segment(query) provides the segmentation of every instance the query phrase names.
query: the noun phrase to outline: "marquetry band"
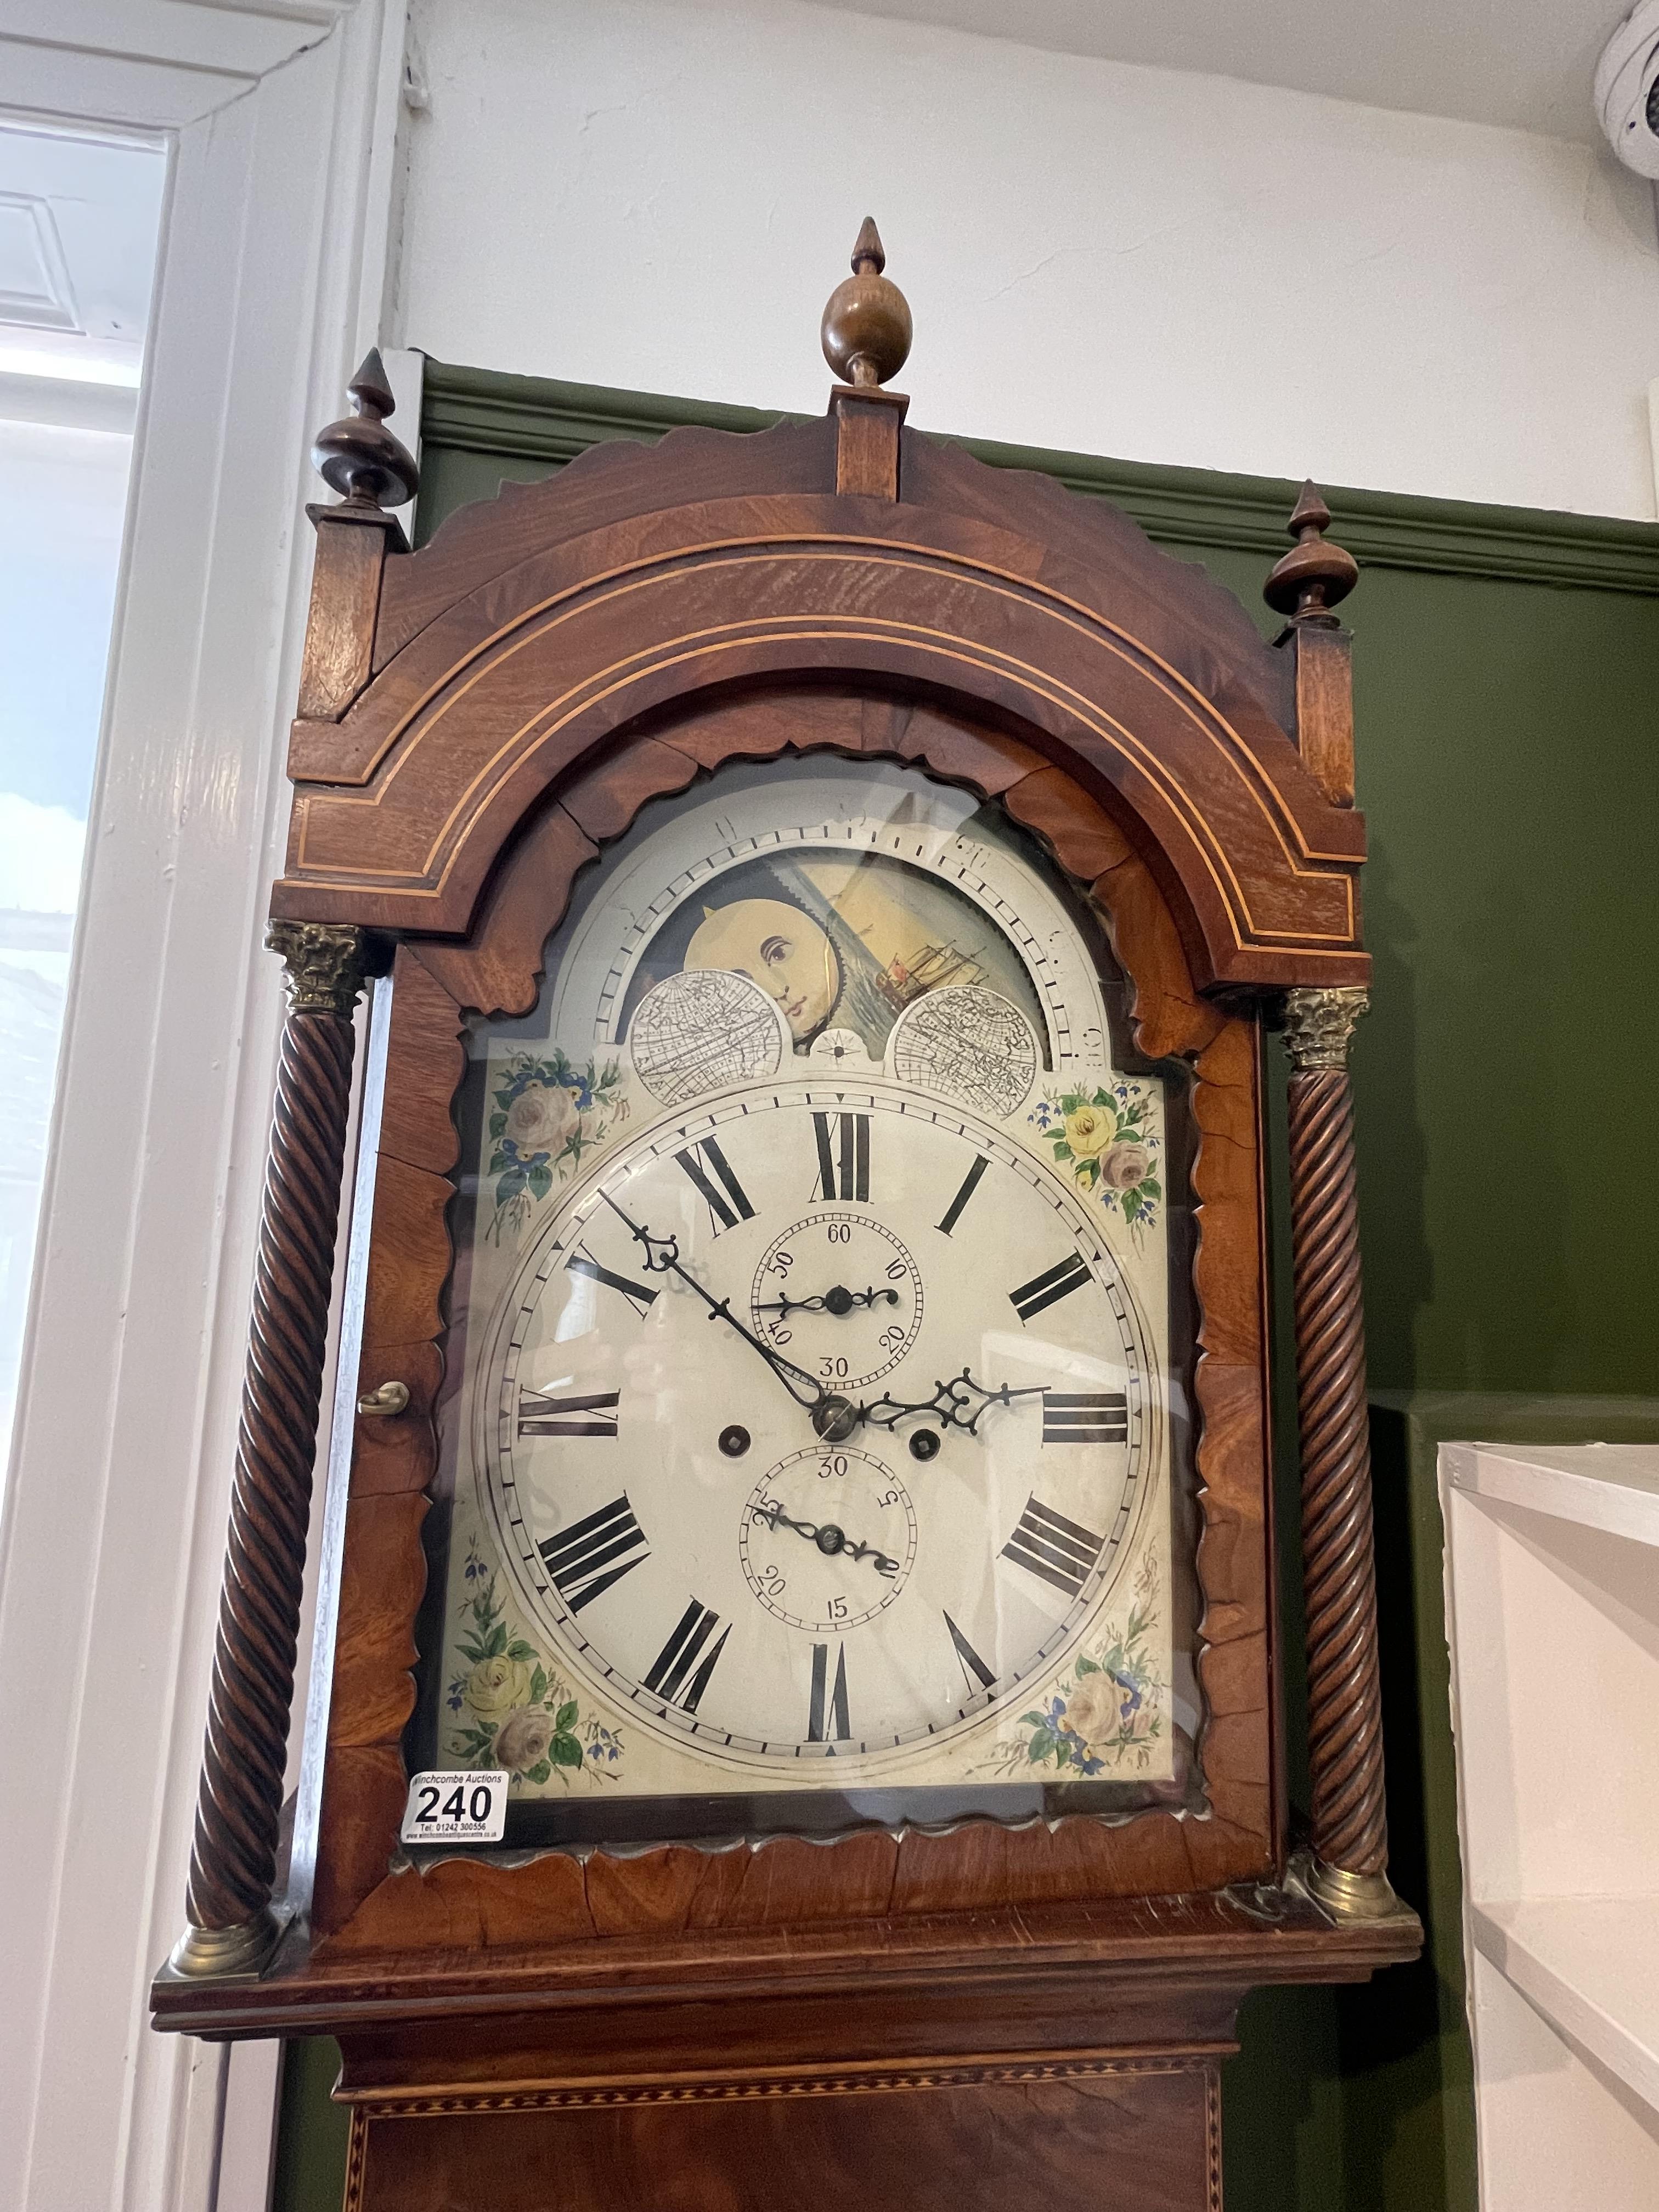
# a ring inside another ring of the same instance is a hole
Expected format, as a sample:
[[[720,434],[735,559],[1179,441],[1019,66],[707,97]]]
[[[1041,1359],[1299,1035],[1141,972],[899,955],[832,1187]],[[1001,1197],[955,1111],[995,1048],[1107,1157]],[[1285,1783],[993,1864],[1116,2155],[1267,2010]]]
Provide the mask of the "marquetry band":
[[[988,2084],[1022,2085],[1121,2076],[1142,2077],[1192,2074],[1206,2064],[1205,2052],[1184,2045],[1179,2057],[1073,2054],[951,2062],[934,2061],[860,2070],[847,2069],[672,2081],[530,2084],[495,2089],[481,2085],[392,2095],[343,2090],[336,2093],[371,2120],[445,2117],[453,2113],[525,2112],[907,2093]],[[1213,2068],[1232,2046],[1218,2044],[1206,2062]]]
[[[1173,699],[1183,734],[1239,794],[1266,812],[1275,883],[1318,902],[1318,914],[1293,932],[1279,929],[1238,869],[1194,787],[1194,766],[1167,757],[1128,717],[1057,684],[1037,655],[1022,659],[971,634],[970,619],[921,638],[904,622],[824,609],[817,600],[780,622],[747,615],[740,623],[629,641],[627,652],[548,699],[420,847],[368,870],[338,854],[366,801],[336,785],[298,788],[291,882],[331,894],[360,895],[363,874],[423,910],[416,927],[427,927],[510,770],[518,776],[544,747],[597,744],[624,696],[646,701],[687,658],[733,659],[732,677],[787,674],[805,637],[854,665],[860,650],[902,647],[929,661],[941,685],[1012,691],[1036,728],[1057,706],[1157,793],[1183,833],[1176,864],[1190,900],[1216,910],[1218,956],[1296,954],[1349,964],[1359,956],[1354,854],[1334,841],[1310,848],[1257,779],[1259,765],[1213,703],[1182,690]],[[684,567],[639,562],[651,588],[678,586],[692,570],[690,557],[731,552],[732,566],[755,569],[754,596],[799,588],[787,572],[798,552],[819,572],[856,579],[885,569],[904,582],[934,566],[949,573],[964,603],[980,594],[1065,630],[1100,653],[1110,677],[1119,667],[1163,689],[1170,672],[1146,647],[1048,586],[931,547],[924,559],[869,540],[814,540],[800,535],[787,547],[711,544],[688,549]],[[445,744],[444,721],[463,698],[475,712],[504,664],[498,637],[456,655],[402,737],[404,768],[416,750]],[[552,617],[514,635],[513,653],[529,652],[556,625]],[[591,596],[584,613],[635,586],[623,572]],[[389,732],[352,781],[365,783],[380,770],[393,740]]]

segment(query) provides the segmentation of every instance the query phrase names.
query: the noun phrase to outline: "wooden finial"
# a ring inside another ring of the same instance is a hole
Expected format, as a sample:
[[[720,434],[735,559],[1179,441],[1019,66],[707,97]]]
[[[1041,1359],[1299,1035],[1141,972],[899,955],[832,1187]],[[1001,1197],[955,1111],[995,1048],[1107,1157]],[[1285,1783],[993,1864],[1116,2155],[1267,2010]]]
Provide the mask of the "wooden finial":
[[[850,258],[854,274],[837,287],[826,306],[820,331],[823,353],[835,374],[855,387],[884,386],[902,367],[912,344],[913,327],[909,307],[901,290],[884,276],[885,255],[873,217],[866,216]]]
[[[1263,597],[1272,608],[1294,620],[1325,617],[1354,588],[1358,574],[1357,562],[1343,548],[1325,539],[1322,533],[1331,521],[1330,511],[1311,480],[1305,482],[1287,525],[1287,532],[1298,542],[1273,568],[1263,588]]]
[[[412,456],[392,433],[383,427],[383,418],[395,411],[395,403],[378,349],[371,349],[348,386],[353,413],[320,431],[313,447],[313,463],[325,481],[350,506],[377,508],[400,505],[414,495],[419,483],[419,470]]]

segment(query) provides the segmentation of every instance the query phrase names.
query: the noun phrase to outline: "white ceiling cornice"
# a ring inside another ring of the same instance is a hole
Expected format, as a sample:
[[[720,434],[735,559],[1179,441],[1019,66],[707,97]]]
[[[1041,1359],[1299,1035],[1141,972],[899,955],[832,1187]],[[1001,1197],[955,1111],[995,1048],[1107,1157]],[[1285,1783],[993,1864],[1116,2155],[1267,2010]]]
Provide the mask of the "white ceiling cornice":
[[[1330,96],[1382,108],[1448,117],[1588,143],[1601,143],[1591,97],[1597,57],[1631,0],[1325,0],[1316,9],[1277,0],[815,0],[835,11],[956,29],[1049,51],[1221,76]]]

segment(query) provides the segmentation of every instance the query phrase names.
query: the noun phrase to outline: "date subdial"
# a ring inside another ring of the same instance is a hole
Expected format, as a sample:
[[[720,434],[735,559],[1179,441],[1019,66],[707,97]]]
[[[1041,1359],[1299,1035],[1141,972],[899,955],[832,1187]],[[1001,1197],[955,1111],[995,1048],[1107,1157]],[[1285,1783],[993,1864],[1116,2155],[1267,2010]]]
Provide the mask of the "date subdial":
[[[902,1591],[915,1559],[916,1524],[914,1504],[902,1482],[876,1455],[855,1448],[820,1443],[791,1454],[770,1470],[744,1502],[738,1532],[739,1556],[750,1589],[763,1607],[788,1626],[819,1632],[857,1627],[884,1609]]]
[[[913,1345],[923,1316],[923,1287],[917,1265],[901,1240],[884,1225],[861,1214],[829,1210],[808,1215],[773,1240],[758,1264],[751,1289],[751,1318],[763,1340],[834,1393],[857,1389],[892,1371]]]

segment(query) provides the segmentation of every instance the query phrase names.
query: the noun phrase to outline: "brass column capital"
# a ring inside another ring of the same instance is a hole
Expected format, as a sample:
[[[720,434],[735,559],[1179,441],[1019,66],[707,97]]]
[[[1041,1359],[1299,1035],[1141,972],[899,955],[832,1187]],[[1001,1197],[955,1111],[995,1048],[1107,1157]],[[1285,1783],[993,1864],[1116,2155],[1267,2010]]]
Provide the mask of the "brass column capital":
[[[1353,1029],[1369,1007],[1369,991],[1364,986],[1296,987],[1285,994],[1283,1036],[1295,1073],[1345,1069]]]
[[[290,1012],[296,1014],[332,1013],[350,1021],[363,984],[363,932],[354,926],[277,920],[270,922],[265,943],[284,960]]]

